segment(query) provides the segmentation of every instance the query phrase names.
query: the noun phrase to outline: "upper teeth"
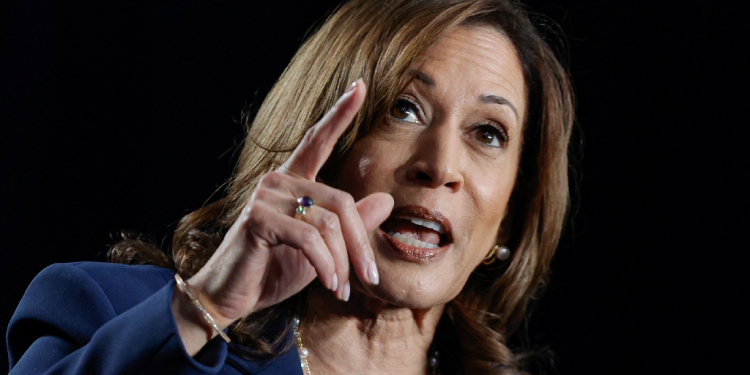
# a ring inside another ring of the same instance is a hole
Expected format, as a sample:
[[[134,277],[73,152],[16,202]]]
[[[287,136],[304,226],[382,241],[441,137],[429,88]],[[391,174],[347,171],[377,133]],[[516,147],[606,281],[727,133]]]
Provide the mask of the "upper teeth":
[[[445,233],[444,232],[444,228],[440,223],[433,221],[424,219],[407,217],[406,219],[417,225],[425,227],[433,230],[441,234]]]

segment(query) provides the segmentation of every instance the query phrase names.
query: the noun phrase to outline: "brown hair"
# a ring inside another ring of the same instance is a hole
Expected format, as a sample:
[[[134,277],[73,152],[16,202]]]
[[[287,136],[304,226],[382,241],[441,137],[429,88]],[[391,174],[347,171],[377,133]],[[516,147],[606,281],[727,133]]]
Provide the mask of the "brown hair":
[[[229,183],[225,197],[185,216],[176,229],[172,243],[174,266],[182,276],[192,276],[206,263],[250,197],[260,177],[282,164],[310,126],[322,117],[351,82],[362,77],[368,88],[367,98],[324,169],[323,174],[344,157],[351,146],[383,118],[399,93],[412,78],[411,72],[419,68],[431,47],[443,36],[462,25],[488,25],[497,29],[514,44],[524,71],[528,100],[522,155],[516,183],[510,201],[508,214],[502,224],[499,241],[514,250],[512,261],[477,268],[459,295],[449,303],[433,344],[440,350],[441,368],[444,373],[476,373],[489,374],[512,373],[518,369],[518,359],[507,346],[507,341],[524,317],[530,300],[547,277],[551,260],[558,243],[569,201],[567,149],[573,123],[573,94],[567,74],[548,45],[538,34],[525,11],[513,2],[504,0],[446,0],[442,1],[396,0],[380,1],[354,0],[342,6],[302,46],[268,95],[251,123],[235,174]],[[253,355],[276,353],[284,333],[271,329],[273,322],[286,321],[298,310],[294,298],[257,313],[235,325],[230,332],[234,339],[251,347]],[[139,246],[137,239],[131,238],[114,246],[111,252],[114,261],[166,264],[158,255],[148,256],[155,248],[149,245]]]

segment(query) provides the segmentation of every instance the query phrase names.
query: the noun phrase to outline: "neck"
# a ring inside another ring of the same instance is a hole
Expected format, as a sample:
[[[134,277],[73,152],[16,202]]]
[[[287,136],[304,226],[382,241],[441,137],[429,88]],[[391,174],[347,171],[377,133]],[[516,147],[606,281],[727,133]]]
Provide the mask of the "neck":
[[[428,373],[428,351],[433,339],[437,325],[443,312],[444,304],[427,309],[411,309],[390,305],[373,297],[353,292],[349,302],[338,301],[329,291],[311,287],[309,295],[309,309],[301,321],[300,334],[305,346],[309,351],[308,363],[313,374],[415,374],[423,375]]]

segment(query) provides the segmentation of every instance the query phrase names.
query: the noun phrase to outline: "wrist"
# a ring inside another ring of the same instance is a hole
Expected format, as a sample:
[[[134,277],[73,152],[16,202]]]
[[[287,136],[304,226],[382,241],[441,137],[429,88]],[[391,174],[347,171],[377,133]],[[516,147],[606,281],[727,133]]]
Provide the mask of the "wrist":
[[[175,283],[173,290],[172,305],[172,310],[177,329],[185,350],[189,356],[193,357],[211,340],[218,335],[204,320],[191,301],[179,288]]]
[[[192,294],[209,314],[214,320],[219,328],[224,329],[228,327],[239,319],[234,310],[222,303],[221,293],[216,293],[217,287],[211,283],[211,278],[199,273],[184,281]]]
[[[198,290],[189,285],[176,273],[175,278],[176,282],[175,291],[177,297],[172,299],[178,303],[177,309],[181,312],[183,316],[191,316],[190,320],[194,323],[201,326],[206,333],[209,340],[218,335],[228,343],[232,341],[229,338],[222,330],[233,323],[217,313],[212,304],[205,298],[201,298],[201,293],[196,293]]]

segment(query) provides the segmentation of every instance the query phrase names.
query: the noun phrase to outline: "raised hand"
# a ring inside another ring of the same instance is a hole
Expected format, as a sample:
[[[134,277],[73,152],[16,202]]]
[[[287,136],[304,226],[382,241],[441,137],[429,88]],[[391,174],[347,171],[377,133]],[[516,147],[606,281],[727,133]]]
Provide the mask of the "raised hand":
[[[347,193],[315,181],[317,174],[327,160],[340,136],[351,122],[366,96],[363,81],[359,80],[352,84],[329,112],[307,132],[303,140],[281,168],[262,177],[254,193],[237,220],[229,230],[220,246],[208,262],[188,283],[190,289],[222,328],[251,313],[280,302],[297,293],[316,277],[341,300],[348,300],[350,292],[349,261],[362,283],[378,284],[379,277],[368,235],[388,217],[393,206],[393,199],[386,193],[372,194],[357,202]],[[175,290],[173,308],[183,342],[191,355],[196,353],[211,336],[205,325],[190,314],[184,296]],[[298,197],[311,196],[316,203],[300,217],[294,218]]]

